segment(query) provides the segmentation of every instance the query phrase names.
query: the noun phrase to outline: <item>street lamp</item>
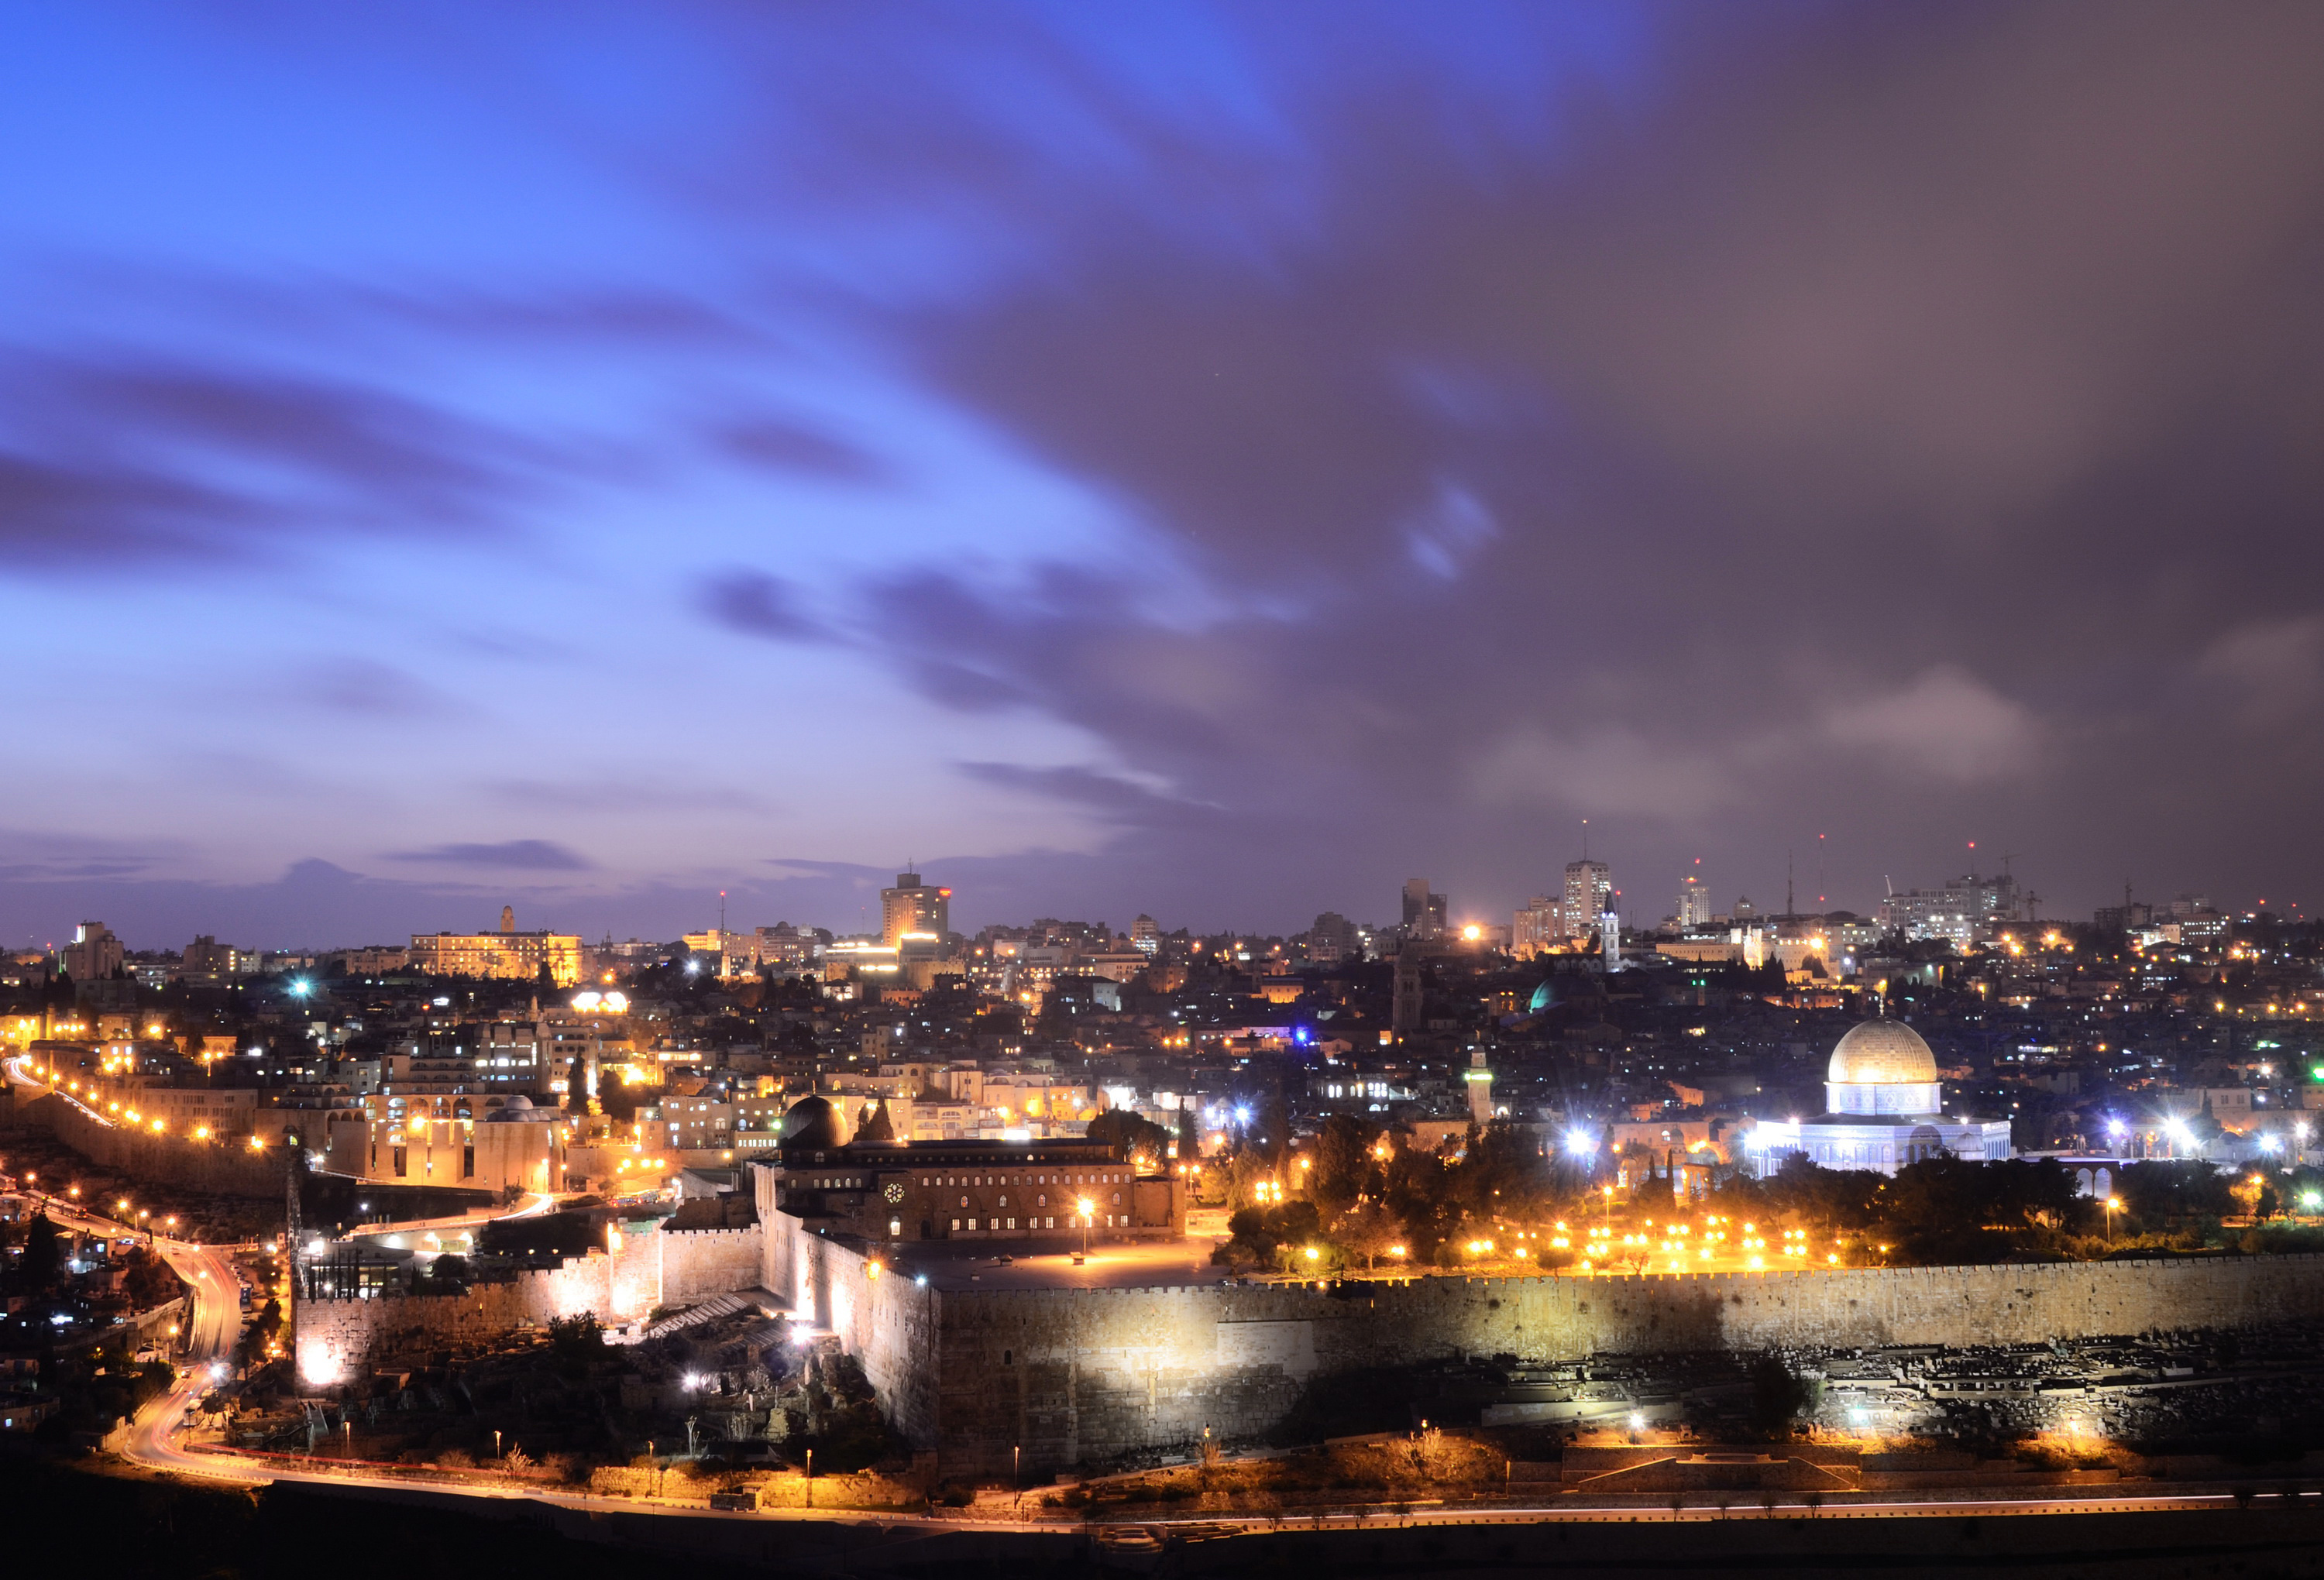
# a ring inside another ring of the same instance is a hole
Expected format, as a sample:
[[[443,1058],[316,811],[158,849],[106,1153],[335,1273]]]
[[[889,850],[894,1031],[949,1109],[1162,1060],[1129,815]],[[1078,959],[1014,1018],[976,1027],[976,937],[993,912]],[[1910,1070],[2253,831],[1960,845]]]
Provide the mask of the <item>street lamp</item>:
[[[2114,1214],[2121,1208],[2123,1204],[2116,1197],[2109,1196],[2103,1200],[2107,1243],[2111,1243],[2111,1226]]]
[[[1084,1231],[1083,1254],[1085,1260],[1089,1251],[1089,1243],[1093,1214],[1093,1202],[1084,1196],[1077,1199],[1077,1206],[1084,1223]]]

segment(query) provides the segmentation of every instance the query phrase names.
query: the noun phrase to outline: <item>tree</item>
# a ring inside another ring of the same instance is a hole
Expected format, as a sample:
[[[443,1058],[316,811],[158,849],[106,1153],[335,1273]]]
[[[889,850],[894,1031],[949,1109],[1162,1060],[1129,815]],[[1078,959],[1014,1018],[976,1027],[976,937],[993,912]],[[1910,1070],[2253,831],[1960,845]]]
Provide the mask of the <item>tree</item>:
[[[1755,1428],[1770,1437],[1788,1432],[1791,1422],[1808,1408],[1812,1395],[1804,1381],[1790,1372],[1778,1356],[1765,1354],[1753,1363],[1748,1374],[1751,1389],[1750,1420]]]
[[[1228,1221],[1231,1238],[1213,1252],[1213,1262],[1223,1264],[1275,1265],[1286,1246],[1297,1251],[1320,1237],[1320,1221],[1314,1203],[1296,1199],[1272,1207],[1248,1207],[1235,1212]]]
[[[548,1330],[552,1354],[560,1363],[583,1363],[599,1356],[604,1349],[602,1327],[592,1310],[567,1318],[551,1319]]]
[[[1368,1268],[1376,1267],[1379,1257],[1388,1254],[1391,1247],[1400,1242],[1400,1225],[1379,1201],[1367,1198],[1359,1200],[1344,1212],[1333,1227],[1333,1237],[1353,1254],[1363,1256]]]
[[[1379,1171],[1372,1151],[1380,1133],[1378,1127],[1351,1115],[1335,1114],[1327,1119],[1316,1142],[1314,1167],[1308,1183],[1309,1194],[1327,1216],[1344,1212],[1366,1191],[1368,1184]]]
[[[2145,1161],[2125,1165],[2116,1177],[2116,1190],[2133,1218],[2144,1226],[2212,1222],[2232,1210],[2234,1205],[2227,1179],[2207,1162],[2187,1161]]]
[[[1406,1243],[1415,1262],[1433,1261],[1438,1248],[1459,1225],[1460,1212],[1452,1199],[1451,1174],[1445,1162],[1435,1155],[1399,1150],[1389,1162],[1381,1198],[1384,1206],[1404,1226]]]
[[[61,1272],[64,1260],[55,1224],[43,1212],[35,1217],[28,1229],[25,1246],[19,1262],[20,1272],[31,1289],[43,1291],[54,1286]]]
[[[134,1309],[146,1309],[177,1298],[182,1288],[180,1281],[163,1259],[150,1251],[140,1248],[132,1252],[125,1260],[123,1288]]]
[[[1122,1157],[1141,1159],[1149,1166],[1158,1168],[1168,1153],[1170,1135],[1165,1128],[1125,1109],[1109,1109],[1090,1121],[1086,1133],[1089,1139],[1102,1141],[1118,1148]]]

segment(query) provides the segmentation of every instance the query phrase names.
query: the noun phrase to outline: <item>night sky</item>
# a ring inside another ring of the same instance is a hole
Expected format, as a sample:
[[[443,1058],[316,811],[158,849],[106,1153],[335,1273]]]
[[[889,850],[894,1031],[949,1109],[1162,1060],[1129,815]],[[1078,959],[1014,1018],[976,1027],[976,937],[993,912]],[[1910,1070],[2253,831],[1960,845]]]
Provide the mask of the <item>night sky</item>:
[[[877,924],[876,887],[908,856],[957,891],[955,926],[1040,915],[1294,932],[1323,909],[1392,921],[1402,879],[1430,877],[1461,919],[1499,920],[1591,842],[1637,923],[1663,916],[1684,871],[1774,907],[1794,851],[1801,902],[1851,907],[2010,855],[2051,915],[2198,889],[2224,905],[2323,904],[2324,5],[1469,5],[151,6],[0,5],[0,619],[8,727],[0,794],[0,937],[21,947],[100,916],[135,946],[345,944],[498,920],[652,937],[729,921]]]

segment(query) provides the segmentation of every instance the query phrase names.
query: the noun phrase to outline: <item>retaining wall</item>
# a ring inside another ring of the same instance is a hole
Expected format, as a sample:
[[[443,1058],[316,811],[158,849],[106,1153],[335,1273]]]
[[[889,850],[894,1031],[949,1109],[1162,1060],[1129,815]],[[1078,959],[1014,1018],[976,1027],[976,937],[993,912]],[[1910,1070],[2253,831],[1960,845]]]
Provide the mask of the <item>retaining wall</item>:
[[[168,1184],[230,1195],[280,1199],[284,1194],[289,1155],[281,1146],[258,1151],[100,1124],[69,1102],[47,1095],[17,1103],[17,1120],[48,1130],[57,1140],[97,1165],[118,1171],[140,1182]]]
[[[1472,1355],[1510,1355],[1534,1364],[1578,1361],[1596,1354],[1928,1344],[1964,1346],[2324,1318],[2324,1256],[2290,1256],[2015,1266],[1600,1278],[1425,1279],[1338,1294],[1304,1287],[946,1291],[935,1300],[933,1345],[910,1330],[893,1330],[907,1348],[864,1356],[867,1374],[907,1404],[894,1418],[917,1447],[940,1450],[947,1469],[998,1474],[1019,1446],[1028,1470],[1105,1463],[1128,1454],[1195,1445],[1203,1437],[1254,1439],[1279,1425],[1306,1386],[1343,1373]],[[888,1330],[841,1328],[849,1346],[888,1343]],[[825,1260],[852,1256],[844,1246],[826,1243]]]
[[[535,1326],[589,1312],[609,1324],[644,1317],[658,1306],[756,1284],[761,1258],[760,1230],[756,1225],[743,1230],[658,1232],[626,1237],[616,1253],[592,1252],[551,1269],[526,1271],[509,1282],[476,1284],[461,1294],[390,1295],[369,1299],[300,1299],[294,1311],[294,1340],[300,1378],[312,1386],[330,1386],[358,1375],[380,1346],[412,1337],[482,1342],[521,1326]]]
[[[536,1326],[585,1311],[613,1312],[616,1258],[595,1253],[553,1269],[527,1271],[508,1283],[479,1284],[458,1295],[387,1296],[370,1300],[300,1299],[295,1303],[294,1340],[300,1378],[309,1387],[330,1387],[356,1379],[383,1342],[417,1337],[482,1342],[521,1326]]]

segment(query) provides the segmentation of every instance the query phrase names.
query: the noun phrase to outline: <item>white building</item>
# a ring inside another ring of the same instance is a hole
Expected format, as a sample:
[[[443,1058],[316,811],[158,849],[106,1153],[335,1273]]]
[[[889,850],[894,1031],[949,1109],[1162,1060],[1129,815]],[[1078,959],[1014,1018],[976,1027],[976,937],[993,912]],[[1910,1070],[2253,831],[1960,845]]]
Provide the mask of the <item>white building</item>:
[[[1925,1042],[1903,1022],[1879,1018],[1853,1026],[1838,1043],[1828,1067],[1826,1112],[1810,1120],[1759,1121],[1744,1139],[1748,1167],[1763,1178],[1776,1172],[1785,1156],[1798,1152],[1827,1168],[1875,1171],[1893,1175],[1904,1165],[1946,1154],[1978,1162],[2005,1161],[2014,1156],[2007,1120],[1982,1121],[1945,1117],[1934,1057]]]

